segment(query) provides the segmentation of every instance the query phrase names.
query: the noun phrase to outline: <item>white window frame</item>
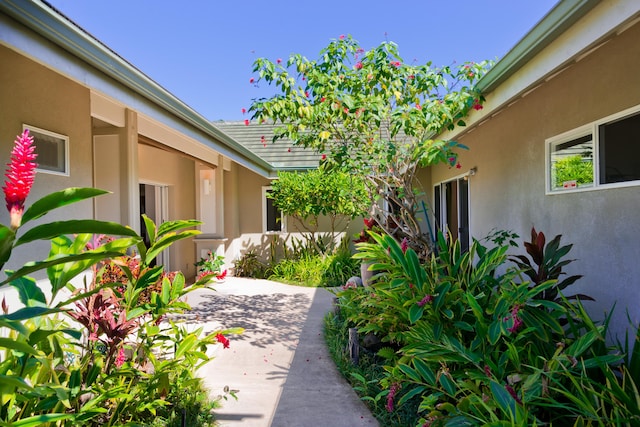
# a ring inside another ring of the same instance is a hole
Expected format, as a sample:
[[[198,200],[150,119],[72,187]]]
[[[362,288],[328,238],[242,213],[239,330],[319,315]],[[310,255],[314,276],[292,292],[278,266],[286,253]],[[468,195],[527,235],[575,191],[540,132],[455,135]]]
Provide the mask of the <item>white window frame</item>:
[[[281,221],[281,231],[273,230],[268,230],[267,223],[267,193],[273,188],[270,186],[262,186],[262,227],[263,233],[267,234],[271,234],[286,233],[286,217],[281,213],[280,221]]]
[[[545,140],[545,195],[557,195],[606,189],[627,187],[640,186],[640,180],[600,184],[600,137],[599,127],[623,118],[640,113],[640,105],[639,105],[614,114]],[[552,189],[551,154],[554,146],[588,135],[592,135],[593,151],[593,185],[582,187],[562,189]]]
[[[34,138],[34,143],[37,151],[38,137],[42,137],[53,138],[58,144],[62,144],[63,150],[63,157],[62,161],[64,165],[64,170],[60,171],[43,168],[37,158],[35,160],[38,165],[36,172],[70,177],[69,146],[69,138],[68,136],[56,133],[27,124],[22,125],[23,130],[29,130],[29,135]]]

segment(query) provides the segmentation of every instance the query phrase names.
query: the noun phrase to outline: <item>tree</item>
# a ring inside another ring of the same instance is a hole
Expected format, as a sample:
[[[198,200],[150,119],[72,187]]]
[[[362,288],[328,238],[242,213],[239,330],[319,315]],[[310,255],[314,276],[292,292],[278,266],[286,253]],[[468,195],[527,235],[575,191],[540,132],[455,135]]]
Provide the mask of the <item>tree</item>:
[[[319,218],[324,215],[329,218],[331,225],[331,250],[334,246],[336,232],[345,230],[349,222],[343,222],[342,219],[352,219],[365,214],[368,207],[368,200],[363,181],[360,177],[351,175],[341,171],[325,171],[324,167],[306,172],[280,172],[277,179],[272,182],[272,189],[269,196],[282,213],[295,219],[304,232],[306,240],[313,245],[319,253],[323,252],[318,244],[316,236]]]
[[[411,247],[424,256],[429,253],[432,243],[428,233],[423,230],[418,219],[422,211],[419,199],[421,191],[415,176],[418,168],[442,162],[452,167],[460,167],[456,150],[466,147],[454,141],[431,139],[445,130],[465,125],[463,119],[471,109],[480,109],[483,98],[473,84],[487,71],[488,63],[465,63],[458,66],[431,67],[431,63],[415,65],[405,63],[399,55],[397,45],[388,41],[366,52],[351,36],[340,36],[320,52],[319,59],[310,60],[299,54],[292,54],[287,61],[259,58],[253,65],[258,77],[254,83],[267,82],[280,92],[271,97],[254,100],[249,110],[258,122],[270,121],[283,125],[276,130],[273,140],[287,138],[326,155],[326,168],[335,167],[365,178],[375,220],[388,233],[399,239],[407,238]]]

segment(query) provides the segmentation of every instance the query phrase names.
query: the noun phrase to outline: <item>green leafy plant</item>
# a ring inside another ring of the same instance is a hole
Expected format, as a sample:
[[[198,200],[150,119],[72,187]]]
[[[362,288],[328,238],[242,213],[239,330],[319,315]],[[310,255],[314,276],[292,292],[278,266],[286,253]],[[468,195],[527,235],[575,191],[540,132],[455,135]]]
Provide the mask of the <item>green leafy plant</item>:
[[[221,280],[225,278],[228,270],[223,270],[222,268],[225,262],[223,256],[214,253],[208,250],[207,256],[199,260],[195,265],[198,270],[199,275],[211,275],[215,276],[217,280]]]
[[[26,225],[55,209],[106,193],[97,189],[71,188],[50,194],[36,201],[25,210],[25,202],[36,174],[32,141],[26,130],[16,141],[4,190],[11,217],[11,226],[0,226],[0,243],[1,265],[9,261],[14,248],[38,240],[51,241],[50,255],[44,260],[28,263],[14,271],[8,271],[0,286],[11,286],[17,290],[22,307],[11,307],[3,300],[0,318],[0,425],[25,426],[60,426],[137,425],[159,420],[158,415],[179,402],[167,398],[173,384],[197,384],[194,371],[212,358],[205,351],[214,344],[230,345],[226,334],[241,333],[241,329],[221,330],[204,337],[201,330],[188,331],[174,318],[190,308],[182,299],[186,293],[206,286],[212,275],[207,275],[188,287],[181,272],[164,272],[163,266],[154,265],[156,256],[175,242],[198,233],[194,228],[198,221],[172,221],[156,226],[147,216],[143,217],[150,238],[148,247],[134,230],[115,223],[91,220],[71,220],[40,224],[25,230]],[[43,285],[29,275],[43,270],[47,273],[47,283]],[[41,286],[50,286],[46,293]]]
[[[350,288],[338,293],[339,310],[346,318],[350,327],[357,327],[361,334],[374,333],[396,350],[394,355],[385,349],[385,376],[381,381],[387,410],[391,412],[416,398],[420,399],[414,425],[593,425],[598,425],[597,414],[606,414],[607,425],[634,425],[639,412],[632,396],[637,396],[636,383],[631,372],[638,372],[624,364],[621,349],[608,346],[605,341],[608,321],[599,325],[591,320],[579,300],[569,300],[560,289],[550,301],[548,292],[558,286],[556,277],[534,284],[521,280],[519,269],[507,268],[509,239],[502,239],[503,245],[488,248],[475,241],[465,253],[458,242],[448,240],[441,232],[437,237],[437,250],[427,263],[422,263],[413,249],[388,236],[371,234],[375,243],[360,243],[357,257],[369,261],[379,277],[369,288]],[[569,250],[551,251],[552,266],[566,265],[563,258]]]

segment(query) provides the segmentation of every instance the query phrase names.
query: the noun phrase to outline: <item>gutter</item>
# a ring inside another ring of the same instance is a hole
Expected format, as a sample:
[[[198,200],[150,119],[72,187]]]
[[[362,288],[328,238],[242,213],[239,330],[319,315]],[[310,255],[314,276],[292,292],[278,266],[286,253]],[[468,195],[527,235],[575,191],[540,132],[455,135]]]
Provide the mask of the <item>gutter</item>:
[[[272,176],[274,172],[273,166],[222,132],[201,115],[96,39],[46,2],[39,0],[1,0],[0,11],[11,17],[91,66],[147,99],[158,106],[214,139],[240,156],[234,160],[248,163],[249,168],[257,171],[267,177]]]
[[[580,19],[598,4],[601,0],[561,0],[554,7],[536,26],[532,29],[501,59],[479,80],[477,86],[482,93],[489,93],[514,74],[526,63],[551,43],[560,35]]]

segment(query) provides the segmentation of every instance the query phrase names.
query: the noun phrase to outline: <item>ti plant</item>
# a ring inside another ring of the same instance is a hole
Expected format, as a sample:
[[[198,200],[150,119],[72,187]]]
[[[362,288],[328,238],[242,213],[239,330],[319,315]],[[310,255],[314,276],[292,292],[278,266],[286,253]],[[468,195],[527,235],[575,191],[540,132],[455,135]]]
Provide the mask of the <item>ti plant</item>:
[[[516,264],[521,270],[525,274],[531,279],[532,286],[538,286],[550,280],[556,281],[555,285],[547,289],[541,293],[540,298],[549,301],[554,301],[558,302],[561,300],[559,293],[582,277],[582,275],[572,275],[561,280],[561,277],[564,273],[562,268],[574,261],[571,259],[563,259],[572,248],[572,244],[560,246],[561,235],[555,236],[552,240],[547,243],[546,238],[543,232],[537,232],[532,226],[531,235],[531,241],[523,243],[529,257],[522,255],[517,255],[510,257],[510,260]],[[576,294],[567,298],[574,299],[578,298],[582,300],[594,300],[591,297],[583,294]]]

